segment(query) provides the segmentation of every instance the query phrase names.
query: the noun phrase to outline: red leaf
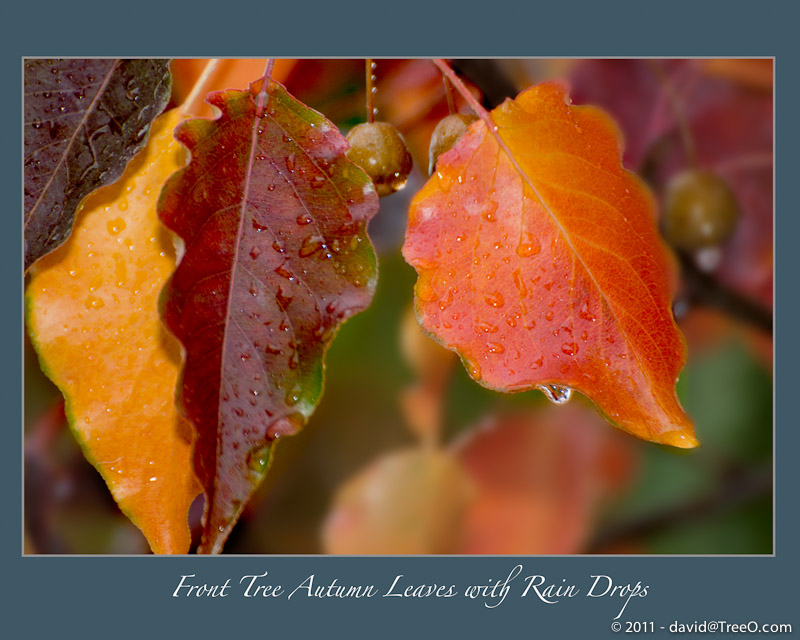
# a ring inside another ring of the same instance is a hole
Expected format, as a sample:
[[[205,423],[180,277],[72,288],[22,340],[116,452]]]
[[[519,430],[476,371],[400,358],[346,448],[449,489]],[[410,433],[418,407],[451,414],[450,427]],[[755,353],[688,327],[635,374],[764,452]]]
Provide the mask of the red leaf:
[[[376,260],[365,230],[367,220],[378,210],[377,196],[367,176],[344,156],[346,141],[329,121],[291,97],[280,84],[271,81],[265,93],[257,81],[246,91],[212,93],[208,101],[223,112],[218,121],[193,120],[178,127],[175,134],[192,152],[192,162],[169,180],[162,194],[159,209],[163,222],[185,240],[187,251],[163,295],[163,318],[185,347],[186,357],[181,392],[185,411],[198,430],[194,467],[207,495],[202,551],[218,552],[250,495],[266,471],[273,439],[297,431],[315,408],[322,390],[324,353],[341,321],[369,305],[376,282]]]
[[[608,115],[594,107],[570,107],[562,86],[552,83],[535,86],[492,111],[493,131],[482,121],[476,122],[453,149],[439,158],[438,171],[412,201],[403,254],[420,275],[415,288],[418,316],[423,327],[449,348],[458,351],[473,378],[489,388],[517,392],[545,384],[574,388],[589,397],[613,424],[642,438],[682,447],[696,446],[692,425],[678,401],[673,388],[686,357],[685,346],[670,312],[676,269],[657,232],[652,197],[642,182],[621,167],[619,134]]]
[[[457,443],[454,452],[463,464],[474,484],[476,496],[467,513],[464,526],[462,554],[565,554],[582,552],[589,536],[599,502],[627,483],[631,476],[633,460],[628,443],[610,431],[598,429],[599,418],[583,408],[565,407],[488,419]]]

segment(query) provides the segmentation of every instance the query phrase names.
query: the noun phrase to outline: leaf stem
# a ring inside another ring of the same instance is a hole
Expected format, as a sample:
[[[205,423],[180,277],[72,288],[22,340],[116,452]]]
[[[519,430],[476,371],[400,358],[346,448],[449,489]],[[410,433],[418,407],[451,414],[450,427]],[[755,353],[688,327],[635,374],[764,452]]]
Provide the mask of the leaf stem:
[[[271,58],[268,58],[265,67],[264,75],[263,76],[265,82],[271,80],[275,59]]]
[[[455,104],[452,85],[445,75],[443,73],[443,81],[448,108],[449,114],[452,115],[456,112]]]
[[[269,84],[271,79],[274,63],[274,58],[268,58],[265,66],[265,70],[262,79],[262,84],[256,102],[256,113],[259,117],[264,113],[269,97]],[[257,137],[256,128],[254,125],[253,134],[253,148],[255,148],[256,139]]]
[[[376,91],[374,84],[376,79],[374,72],[376,68],[376,63],[370,58],[365,59],[366,83],[366,100],[367,122],[372,123],[374,122],[375,114],[376,110],[374,106],[373,98]]]
[[[495,126],[487,110],[478,102],[451,68],[445,60],[441,59],[432,59],[433,63],[441,70],[447,80],[451,82],[453,87],[461,94],[473,110],[481,119],[485,121],[490,130],[493,130]]]
[[[195,114],[193,109],[200,96],[204,94],[208,84],[213,76],[217,71],[222,61],[223,60],[215,58],[208,61],[193,87],[190,93],[180,108],[183,116],[187,117]]]

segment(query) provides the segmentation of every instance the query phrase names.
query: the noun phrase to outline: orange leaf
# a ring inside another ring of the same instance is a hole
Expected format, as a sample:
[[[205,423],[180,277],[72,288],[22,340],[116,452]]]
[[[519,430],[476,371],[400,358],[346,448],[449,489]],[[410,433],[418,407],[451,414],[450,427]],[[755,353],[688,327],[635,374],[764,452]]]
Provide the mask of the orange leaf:
[[[180,366],[180,345],[162,329],[156,299],[177,261],[171,238],[158,222],[156,204],[164,180],[185,163],[185,151],[171,136],[180,116],[175,109],[153,123],[147,147],[132,160],[120,181],[91,194],[80,207],[78,224],[68,242],[34,266],[26,300],[28,328],[45,372],[64,393],[70,424],[87,457],[103,476],[120,508],[140,527],[155,553],[185,553],[189,551],[188,507],[199,491],[191,469],[191,427],[176,414],[174,397]]]
[[[653,198],[639,178],[622,168],[619,132],[610,117],[595,107],[570,107],[561,84],[548,83],[533,87],[494,110],[489,118],[474,123],[453,149],[439,158],[437,171],[412,202],[403,254],[420,275],[415,288],[418,319],[445,346],[459,352],[472,377],[486,387],[504,391],[522,391],[546,384],[572,388],[586,395],[614,425],[642,438],[679,447],[696,447],[692,424],[679,405],[673,386],[686,359],[685,345],[671,314],[671,301],[675,285],[675,266],[657,234]]]
[[[631,475],[632,457],[628,444],[615,433],[597,428],[599,419],[583,408],[566,407],[489,419],[456,444],[454,452],[465,467],[476,488],[476,497],[470,506],[465,520],[462,553],[473,554],[558,554],[581,553],[591,532],[598,502],[626,484]]]

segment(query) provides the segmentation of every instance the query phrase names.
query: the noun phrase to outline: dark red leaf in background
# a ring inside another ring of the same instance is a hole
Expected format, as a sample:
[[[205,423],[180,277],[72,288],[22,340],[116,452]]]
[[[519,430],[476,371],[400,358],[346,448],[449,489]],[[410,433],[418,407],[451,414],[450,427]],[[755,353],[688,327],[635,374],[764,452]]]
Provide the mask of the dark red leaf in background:
[[[729,184],[738,198],[742,213],[736,232],[724,248],[722,261],[716,273],[720,280],[744,294],[768,306],[772,306],[773,164],[773,103],[771,87],[764,82],[766,67],[771,67],[770,60],[742,61],[735,68],[730,61],[724,68],[725,75],[719,75],[719,68],[701,60],[585,60],[575,66],[570,76],[573,102],[602,106],[616,118],[626,136],[625,163],[631,170],[644,171],[657,190],[662,190],[672,176],[687,166],[688,161],[678,129],[675,108],[668,97],[670,91],[688,125],[696,150],[698,165],[718,172]],[[754,71],[759,74],[757,84],[752,80]],[[734,82],[742,73],[747,80]]]

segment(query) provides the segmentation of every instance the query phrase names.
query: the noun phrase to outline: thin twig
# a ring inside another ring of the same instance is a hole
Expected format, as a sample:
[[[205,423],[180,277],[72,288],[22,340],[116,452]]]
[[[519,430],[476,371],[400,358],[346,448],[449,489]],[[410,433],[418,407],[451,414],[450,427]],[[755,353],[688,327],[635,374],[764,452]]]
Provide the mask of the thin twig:
[[[730,316],[756,328],[768,335],[773,336],[773,315],[771,311],[759,304],[742,296],[724,285],[716,279],[701,271],[690,256],[680,253],[679,258],[681,263],[683,279],[688,291],[688,298],[691,303],[703,305],[723,311]]]
[[[445,75],[442,76],[448,108],[449,114],[452,115],[457,112],[456,111],[452,85],[451,84]]]
[[[469,91],[458,76],[444,60],[440,59],[433,59],[433,63],[439,68],[447,79],[451,82],[453,87],[460,93],[476,114],[486,123],[490,130],[493,130],[495,126],[488,112],[476,99]]]
[[[373,100],[375,89],[374,85],[375,79],[374,71],[375,69],[375,64],[372,59],[367,58],[365,62],[366,76],[366,100],[367,122],[371,123],[374,122],[375,114],[375,110]]]
[[[739,470],[721,483],[717,490],[700,498],[633,519],[598,533],[588,547],[587,553],[596,553],[617,543],[643,538],[665,530],[731,510],[755,499],[769,496],[772,491],[772,468],[753,471],[745,471]]]
[[[697,163],[696,148],[693,136],[682,104],[677,94],[671,81],[667,76],[664,70],[656,60],[646,60],[647,64],[657,77],[669,101],[681,138],[688,164],[692,167],[696,167]]]

